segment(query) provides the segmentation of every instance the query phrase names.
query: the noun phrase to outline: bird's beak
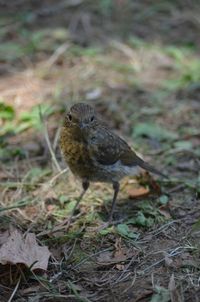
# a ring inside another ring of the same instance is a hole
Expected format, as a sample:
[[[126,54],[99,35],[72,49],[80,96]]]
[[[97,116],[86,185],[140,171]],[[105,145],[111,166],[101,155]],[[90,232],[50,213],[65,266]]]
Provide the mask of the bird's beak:
[[[84,129],[86,125],[84,122],[80,122],[79,127],[80,125],[80,129]]]

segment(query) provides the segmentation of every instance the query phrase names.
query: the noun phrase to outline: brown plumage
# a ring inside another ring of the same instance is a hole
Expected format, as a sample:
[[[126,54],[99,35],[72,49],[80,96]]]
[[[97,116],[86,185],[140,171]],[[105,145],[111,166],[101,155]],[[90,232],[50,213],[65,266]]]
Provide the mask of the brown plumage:
[[[78,201],[76,207],[89,186],[89,182],[92,181],[108,182],[113,184],[114,194],[110,219],[111,221],[115,203],[119,189],[119,182],[124,176],[137,174],[139,167],[164,177],[166,176],[140,158],[136,154],[123,139],[114,133],[99,120],[93,108],[87,104],[79,103],[71,107],[70,111],[66,114],[63,126],[61,131],[60,146],[65,159],[71,170],[74,174],[82,180],[83,187],[83,191]]]

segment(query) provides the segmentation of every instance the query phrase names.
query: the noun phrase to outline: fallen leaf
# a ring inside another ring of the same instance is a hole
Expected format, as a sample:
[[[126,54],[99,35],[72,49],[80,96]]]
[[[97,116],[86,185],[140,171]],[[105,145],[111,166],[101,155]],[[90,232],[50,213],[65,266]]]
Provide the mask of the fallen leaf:
[[[48,261],[50,256],[50,252],[46,246],[39,246],[36,241],[36,237],[34,233],[28,233],[24,239],[23,235],[17,230],[13,230],[10,234],[6,242],[1,246],[0,251],[0,263],[4,265],[9,263],[12,264],[23,264],[30,268],[31,266],[31,270],[39,269],[46,270],[48,265]]]
[[[167,210],[166,206],[161,206],[158,211],[160,211],[158,212],[162,215],[167,219],[171,219],[171,213],[170,215],[168,208]]]
[[[161,188],[159,184],[157,182],[152,176],[152,175],[149,174],[149,185],[151,189],[151,191],[155,192],[153,193],[161,194]]]
[[[127,260],[127,258],[131,255],[127,255],[130,253],[128,253],[128,249],[127,248],[122,246],[122,241],[121,237],[119,238],[117,238],[114,247],[115,245],[115,249],[114,253],[113,258],[116,262],[119,261],[119,262]]]
[[[6,232],[0,233],[0,246],[5,243],[7,242],[9,235],[9,231],[4,231]]]
[[[146,171],[142,172],[137,178],[137,179],[139,183],[139,184],[144,186],[144,185],[148,184],[149,189],[152,194],[152,192],[154,193],[161,194],[161,188],[157,181],[153,178],[153,175]]]
[[[129,197],[130,198],[134,198],[143,197],[149,195],[150,191],[149,188],[141,187],[136,187],[134,188],[133,188],[128,191]]]

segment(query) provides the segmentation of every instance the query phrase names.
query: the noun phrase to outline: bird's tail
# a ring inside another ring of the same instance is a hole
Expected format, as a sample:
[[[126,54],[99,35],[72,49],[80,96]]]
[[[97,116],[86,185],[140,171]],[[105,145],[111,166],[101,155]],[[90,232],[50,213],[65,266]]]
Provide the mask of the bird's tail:
[[[164,178],[168,178],[166,179],[170,178],[165,174],[159,171],[151,165],[146,162],[142,160],[141,161],[139,164],[140,166],[141,167],[146,170],[155,174],[162,176]]]

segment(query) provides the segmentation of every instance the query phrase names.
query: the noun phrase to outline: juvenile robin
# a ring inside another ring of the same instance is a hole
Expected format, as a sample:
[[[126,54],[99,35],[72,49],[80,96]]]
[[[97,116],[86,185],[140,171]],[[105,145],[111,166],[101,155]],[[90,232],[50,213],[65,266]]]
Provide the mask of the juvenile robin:
[[[105,126],[97,116],[95,110],[90,105],[83,103],[77,103],[66,113],[63,126],[61,130],[60,142],[60,146],[66,162],[74,175],[81,179],[83,191],[77,201],[75,206],[68,221],[69,226],[72,217],[78,205],[89,186],[90,182],[103,182],[112,183],[114,191],[109,219],[109,223],[111,223],[116,201],[120,186],[119,182],[123,177],[137,174],[139,169],[141,168],[164,177],[167,177],[149,164],[141,159],[130,147],[125,141]]]

